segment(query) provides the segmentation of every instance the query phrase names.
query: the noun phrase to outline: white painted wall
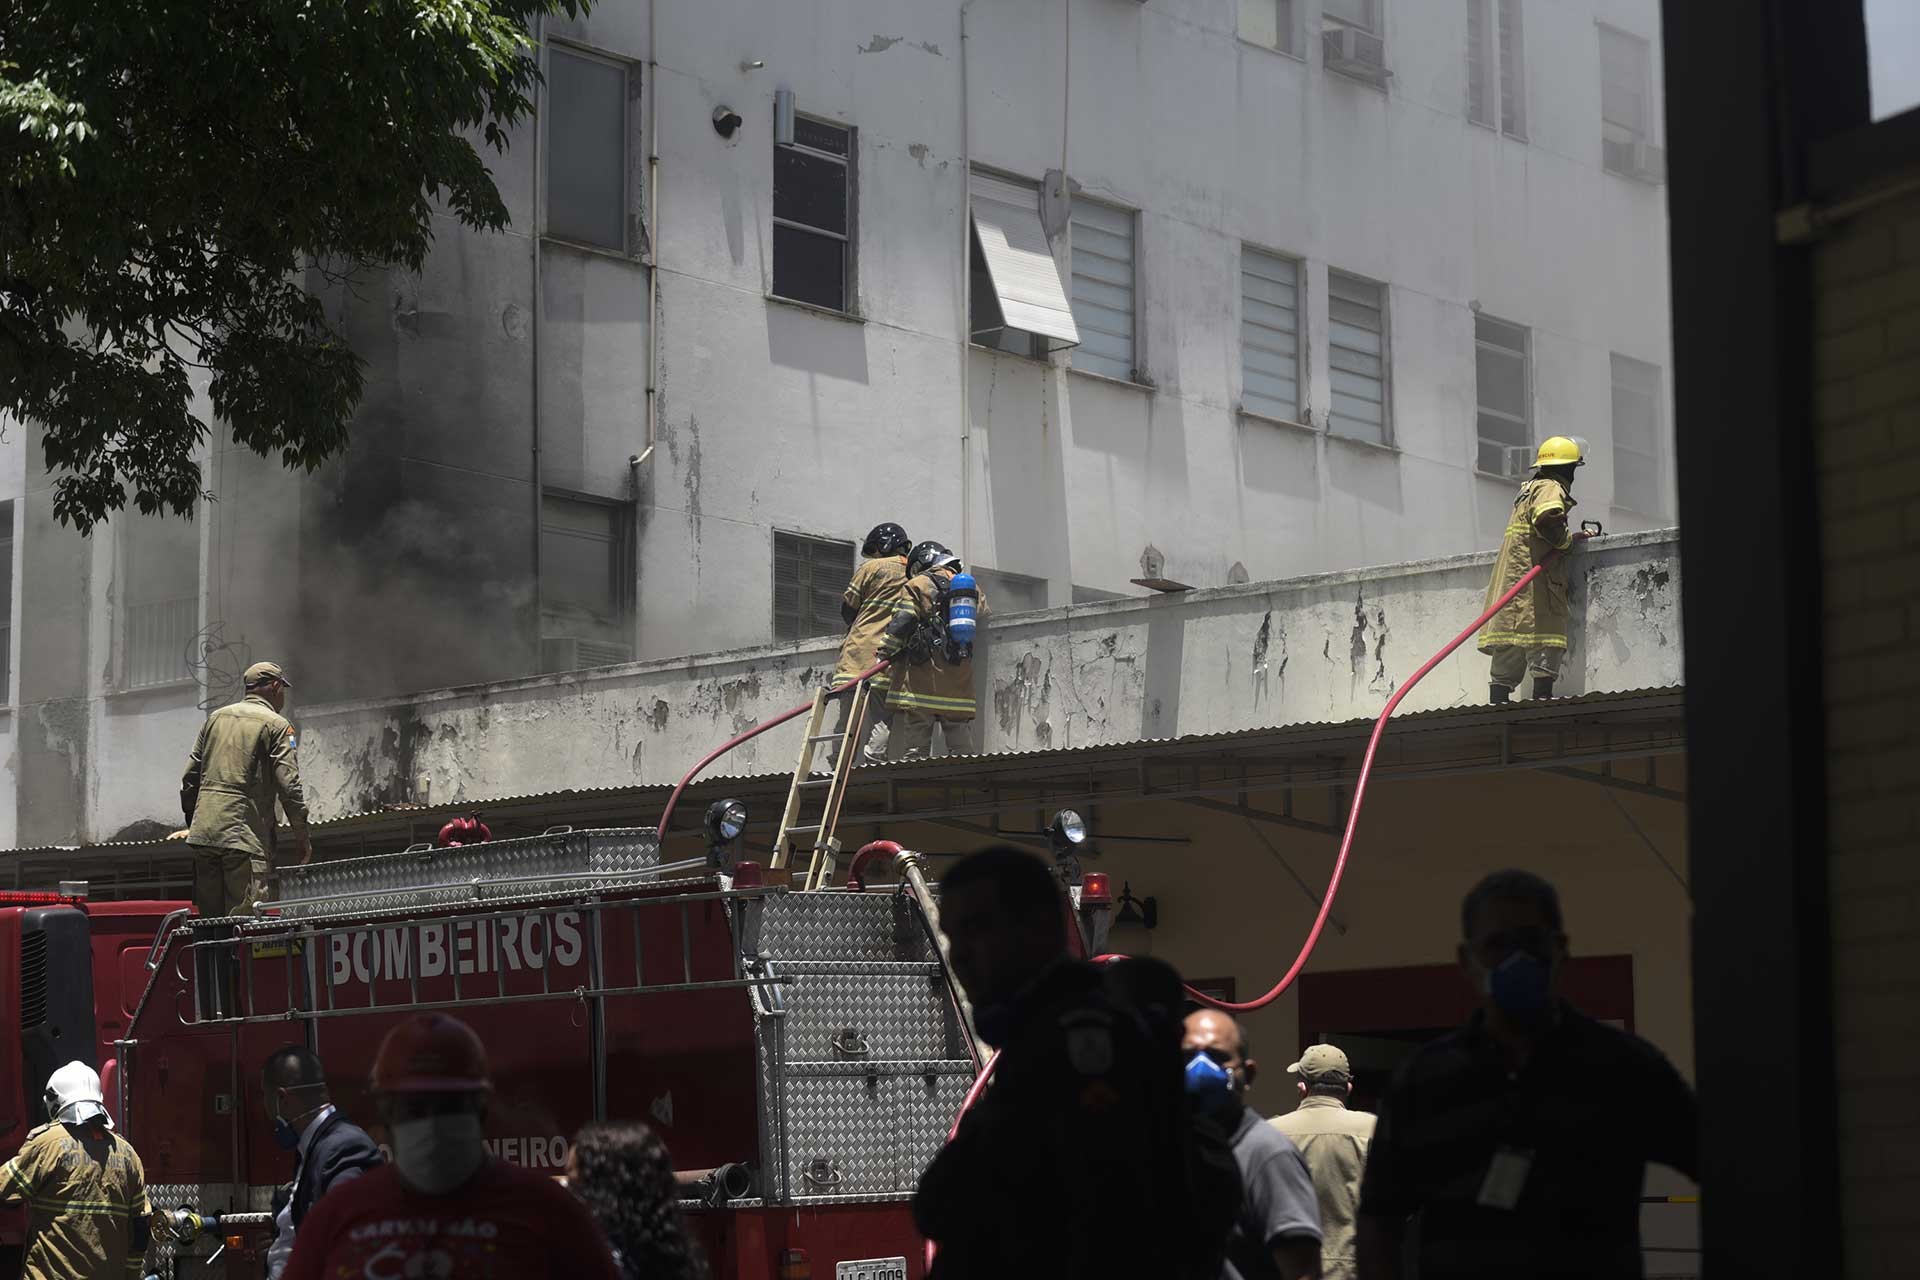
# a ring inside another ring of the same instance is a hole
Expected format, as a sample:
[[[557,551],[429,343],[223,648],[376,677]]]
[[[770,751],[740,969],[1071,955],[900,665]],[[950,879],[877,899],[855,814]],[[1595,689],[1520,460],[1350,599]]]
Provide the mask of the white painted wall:
[[[1066,1],[977,0],[969,10],[966,70],[974,164],[1032,179],[1063,164],[1089,195],[1139,208],[1140,363],[1159,388],[1149,392],[978,350],[968,358],[971,497],[963,500],[957,352],[964,226],[959,16],[952,0],[803,7],[722,0],[660,10],[662,447],[640,480],[648,514],[641,549],[639,655],[661,657],[768,634],[772,528],[854,538],[883,517],[958,544],[976,564],[1046,578],[1056,604],[1077,584],[1124,591],[1148,542],[1166,554],[1169,577],[1219,586],[1236,560],[1256,579],[1470,550],[1498,537],[1512,486],[1474,476],[1472,304],[1535,330],[1537,432],[1579,433],[1596,443],[1596,462],[1582,477],[1583,512],[1628,529],[1647,522],[1611,509],[1609,351],[1667,364],[1664,192],[1600,171],[1596,18],[1655,37],[1658,7],[1646,2],[1528,6],[1529,142],[1519,143],[1465,122],[1464,6],[1389,2],[1387,93],[1235,38],[1235,0]],[[1237,250],[1244,240],[1308,261],[1309,401],[1318,422],[1326,404],[1326,269],[1330,265],[1390,282],[1396,449],[1388,452],[1238,417]],[[858,129],[859,324],[771,302],[771,100],[778,85],[792,87],[800,109]],[[600,47],[638,51],[642,24],[615,3],[572,30]],[[747,121],[730,143],[712,133],[710,113],[724,102]],[[607,457],[629,453],[631,414],[609,413],[592,429],[623,433]]]
[[[1485,550],[1498,540],[1513,486],[1474,475],[1473,305],[1534,330],[1536,434],[1580,433],[1595,443],[1576,512],[1630,530],[1650,522],[1613,508],[1608,352],[1668,363],[1664,192],[1600,170],[1597,20],[1657,38],[1656,0],[1527,0],[1528,142],[1467,123],[1464,5],[1384,0],[1390,84],[1384,92],[1321,67],[1316,3],[1300,2],[1306,59],[1289,57],[1236,38],[1237,0],[970,0],[963,45],[958,0],[710,0],[693,6],[605,0],[586,19],[550,23],[546,36],[634,62],[642,85],[628,133],[636,205],[647,188],[646,144],[658,125],[660,209],[650,211],[659,295],[658,334],[647,316],[647,263],[545,242],[534,287],[540,172],[533,128],[489,160],[514,222],[505,234],[481,237],[440,216],[425,272],[369,274],[357,302],[336,301],[371,365],[357,461],[302,480],[224,448],[211,455],[206,617],[301,671],[446,653],[448,670],[396,677],[389,689],[525,675],[535,434],[544,485],[637,502],[637,656],[654,661],[764,644],[770,635],[774,529],[854,540],[882,518],[958,545],[973,564],[1045,579],[1049,604],[1066,605],[1075,585],[1126,593],[1148,543],[1164,553],[1166,575],[1201,588],[1222,587],[1236,562],[1256,581]],[[1138,208],[1139,359],[1152,390],[961,345],[967,161],[1031,180],[1062,166],[1090,195]],[[1328,268],[1389,283],[1394,441],[1386,450],[1238,415],[1238,252],[1243,241],[1304,259],[1308,408],[1324,421]],[[771,299],[772,112],[783,84],[802,110],[856,128],[858,319],[829,316]],[[110,698],[112,556],[96,550],[90,591],[91,739],[84,762],[88,836],[169,812],[194,700]],[[333,575],[315,512],[389,472],[441,504],[376,512],[393,571],[380,582]],[[483,543],[468,608],[428,600],[407,570],[433,541]],[[349,655],[303,626],[303,606],[330,595],[369,631]],[[1301,714],[1344,703],[1335,671],[1297,685]],[[658,447],[644,465],[647,376],[658,341]],[[1182,708],[1183,730],[1230,727],[1229,708]],[[74,615],[22,599],[22,626]],[[710,125],[722,103],[745,119],[731,141]],[[337,703],[324,678],[297,689],[303,704]],[[0,496],[24,492],[24,469],[0,470]]]
[[[1045,610],[991,622],[974,664],[983,752],[1083,746],[1375,715],[1401,681],[1480,611],[1492,557],[1476,555],[1363,571]],[[803,642],[386,699],[299,708],[302,767],[315,817],[331,818],[375,808],[382,796],[439,804],[585,787],[672,783],[703,754],[739,732],[807,700],[833,667],[835,644]],[[1674,686],[1682,681],[1678,541],[1667,530],[1588,543],[1572,579],[1572,649],[1556,689],[1564,694]],[[1485,702],[1488,660],[1468,644],[1437,668],[1401,704],[1407,712]],[[753,774],[791,769],[798,730],[790,727],[752,740],[717,763],[710,774]]]

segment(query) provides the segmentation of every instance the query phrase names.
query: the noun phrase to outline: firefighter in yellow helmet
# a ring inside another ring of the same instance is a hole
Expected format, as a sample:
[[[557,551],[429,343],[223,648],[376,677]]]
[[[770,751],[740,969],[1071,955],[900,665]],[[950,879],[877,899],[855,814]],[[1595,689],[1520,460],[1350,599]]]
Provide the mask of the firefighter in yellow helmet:
[[[1568,643],[1569,616],[1568,597],[1569,566],[1566,551],[1589,535],[1569,528],[1569,514],[1575,503],[1571,495],[1575,470],[1584,464],[1581,445],[1571,437],[1555,436],[1539,445],[1533,477],[1522,485],[1515,500],[1485,599],[1489,607],[1554,550],[1561,553],[1550,566],[1491,619],[1481,634],[1479,648],[1491,657],[1490,702],[1506,703],[1526,672],[1533,673],[1532,698],[1549,699]]]
[[[0,1204],[24,1199],[29,1214],[22,1280],[118,1280],[141,1277],[148,1245],[150,1208],[140,1158],[128,1142],[114,1133],[96,1071],[76,1060],[54,1071],[43,1093],[50,1121],[30,1131],[17,1154],[0,1169]]]

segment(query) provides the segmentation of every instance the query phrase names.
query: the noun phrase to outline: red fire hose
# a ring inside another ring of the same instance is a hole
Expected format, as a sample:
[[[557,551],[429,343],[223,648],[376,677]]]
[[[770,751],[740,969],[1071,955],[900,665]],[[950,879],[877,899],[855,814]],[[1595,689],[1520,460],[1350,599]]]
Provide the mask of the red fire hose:
[[[1347,863],[1377,747],[1388,719],[1404,697],[1436,666],[1472,636],[1562,554],[1561,549],[1552,550],[1519,581],[1428,660],[1394,692],[1377,718],[1354,787],[1354,794],[1341,844],[1319,912],[1293,963],[1275,986],[1255,999],[1239,1002],[1221,1000],[1188,986],[1184,988],[1193,999],[1208,1006],[1233,1013],[1255,1011],[1272,1003],[1291,987],[1312,954],[1329,917]],[[1125,958],[1118,955],[1104,955],[1096,958],[1097,962]],[[1583,532],[1575,536],[1583,540],[1588,535]]]
[[[708,765],[737,746],[810,710],[814,702],[810,700],[759,724],[725,742],[697,762],[676,784],[657,823],[658,838],[664,840],[671,819],[683,791]],[[890,666],[889,660],[882,660],[837,688],[832,696],[838,696]]]

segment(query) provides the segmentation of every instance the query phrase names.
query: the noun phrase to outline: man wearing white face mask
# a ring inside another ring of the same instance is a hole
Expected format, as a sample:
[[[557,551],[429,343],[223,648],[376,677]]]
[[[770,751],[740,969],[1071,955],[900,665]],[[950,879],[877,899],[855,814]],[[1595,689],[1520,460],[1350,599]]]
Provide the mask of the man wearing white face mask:
[[[484,1149],[483,1128],[491,1087],[484,1048],[473,1030],[455,1017],[430,1012],[414,1016],[389,1032],[378,1051],[371,1085],[389,1134],[394,1161],[336,1189],[316,1205],[300,1227],[284,1280],[373,1275],[456,1277],[473,1280],[619,1280],[603,1234],[584,1204],[551,1179],[494,1158]]]

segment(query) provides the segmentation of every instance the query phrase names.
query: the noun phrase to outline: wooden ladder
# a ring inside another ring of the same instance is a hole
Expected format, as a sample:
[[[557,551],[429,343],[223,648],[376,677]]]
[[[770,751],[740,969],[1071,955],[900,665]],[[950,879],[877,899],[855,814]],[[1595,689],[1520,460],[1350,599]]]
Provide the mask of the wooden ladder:
[[[801,888],[809,890],[829,887],[834,876],[840,845],[835,833],[850,772],[859,756],[871,685],[863,679],[849,692],[824,687],[816,691],[804,733],[793,779],[774,843],[770,866],[776,870],[787,868],[790,859],[808,840],[812,853]],[[811,776],[815,751],[820,744],[840,742],[832,773],[822,777]],[[825,790],[824,805],[817,825],[797,825],[806,792]],[[822,732],[835,696],[851,699],[844,733]]]

